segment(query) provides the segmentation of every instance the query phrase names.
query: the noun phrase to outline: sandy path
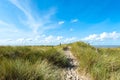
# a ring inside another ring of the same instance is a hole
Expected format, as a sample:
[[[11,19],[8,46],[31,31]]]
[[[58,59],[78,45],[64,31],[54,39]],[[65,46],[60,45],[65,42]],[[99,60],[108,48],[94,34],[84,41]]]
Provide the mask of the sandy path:
[[[65,50],[64,51],[64,52],[66,56],[70,62],[71,65],[67,67],[65,71],[64,72],[64,77],[65,79],[63,80],[88,80],[90,79],[86,79],[84,76],[80,76],[77,71],[77,69],[79,64],[76,58],[74,57],[69,49]]]

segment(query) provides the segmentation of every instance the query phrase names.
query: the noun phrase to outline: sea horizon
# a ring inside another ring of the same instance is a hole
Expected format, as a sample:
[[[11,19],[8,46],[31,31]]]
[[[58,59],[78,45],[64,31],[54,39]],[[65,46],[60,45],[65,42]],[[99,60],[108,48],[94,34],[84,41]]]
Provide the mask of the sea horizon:
[[[98,48],[116,48],[120,47],[120,45],[90,45]]]

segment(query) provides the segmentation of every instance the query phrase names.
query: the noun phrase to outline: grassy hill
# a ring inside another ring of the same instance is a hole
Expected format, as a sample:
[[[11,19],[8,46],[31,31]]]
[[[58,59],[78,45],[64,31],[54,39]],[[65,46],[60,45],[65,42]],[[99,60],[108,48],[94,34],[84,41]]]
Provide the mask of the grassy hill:
[[[60,46],[21,46],[16,47],[12,46],[1,46],[0,49],[0,80],[63,80],[63,70],[70,64],[68,60],[65,56],[63,52],[63,48],[67,46],[71,46],[71,51],[75,57],[76,57],[79,62],[79,72],[80,74],[89,75],[91,76],[93,80],[120,80],[120,48],[99,48],[97,49],[93,47],[88,44],[81,42],[74,42],[76,43],[64,44]]]
[[[79,61],[79,72],[83,74],[83,73],[87,75],[88,74],[92,76],[93,80],[120,80],[120,48],[97,48],[97,49],[93,47],[88,44],[86,44],[82,42],[75,42],[77,43],[68,44],[71,46],[71,50],[74,55],[75,56],[76,56]]]

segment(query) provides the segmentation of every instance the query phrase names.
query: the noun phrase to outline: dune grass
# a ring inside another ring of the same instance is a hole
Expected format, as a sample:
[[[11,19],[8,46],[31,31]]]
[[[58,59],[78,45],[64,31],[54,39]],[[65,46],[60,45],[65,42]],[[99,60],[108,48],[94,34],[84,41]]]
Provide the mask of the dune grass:
[[[80,74],[89,75],[90,75],[92,80],[120,80],[120,48],[97,48],[90,46],[90,45],[83,42],[74,42],[76,43],[64,44],[60,46],[18,46],[13,47],[9,46],[1,46],[0,49],[0,80],[64,80],[64,76],[62,74],[63,69],[70,65],[69,61],[68,60],[65,56],[62,49],[67,46],[71,46],[71,50],[73,54],[77,59],[79,62],[79,69]]]
[[[34,64],[32,64],[28,61],[20,60],[21,59],[16,60],[12,60],[4,59],[1,63],[0,61],[1,66],[0,64],[0,72],[1,70],[0,75],[0,80],[53,80],[60,79],[60,76],[57,76],[61,73],[60,70],[58,68],[50,64],[46,61],[38,61]]]
[[[62,68],[63,68],[70,64],[69,63],[67,59],[63,53],[62,51],[55,49],[57,48],[50,47],[46,47],[46,50],[45,47],[38,47],[40,46],[33,47],[29,46],[21,47],[13,47],[7,46],[5,47],[1,46],[0,49],[0,80],[62,80]]]
[[[93,47],[88,44],[86,44],[82,42],[75,42],[77,43],[70,44],[68,45],[72,46],[72,49],[71,50],[74,55],[75,56],[76,56],[80,63],[78,64],[80,64],[79,67],[79,71],[86,74],[90,74],[92,76],[93,80],[120,80],[120,48],[99,48],[97,49]]]

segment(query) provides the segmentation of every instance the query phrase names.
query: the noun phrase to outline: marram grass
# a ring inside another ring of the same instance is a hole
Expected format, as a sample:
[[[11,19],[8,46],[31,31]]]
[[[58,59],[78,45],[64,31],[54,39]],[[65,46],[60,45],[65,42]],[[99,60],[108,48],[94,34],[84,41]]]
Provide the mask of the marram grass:
[[[86,44],[82,42],[75,42],[77,43],[68,44],[72,47],[71,50],[74,55],[75,56],[76,56],[79,61],[79,69],[80,73],[83,72],[86,74],[90,74],[93,80],[120,80],[120,48],[99,48],[97,49],[93,47],[88,44]]]
[[[50,48],[42,50],[42,47],[37,47],[37,49],[33,49],[33,47],[0,47],[0,80],[63,80],[62,75],[63,68],[67,66],[69,64],[68,61],[65,56],[62,52],[50,47]]]
[[[64,76],[62,75],[64,68],[65,68],[70,65],[69,61],[68,60],[65,56],[62,50],[64,48],[62,47],[71,46],[71,49],[70,49],[74,56],[76,57],[79,62],[79,69],[80,74],[88,75],[88,73],[91,77],[91,80],[120,80],[120,48],[95,48],[83,42],[76,42],[74,43],[66,44],[59,46],[33,46],[15,47],[9,47],[11,46],[2,47],[1,45],[0,50],[0,80],[64,80]]]

